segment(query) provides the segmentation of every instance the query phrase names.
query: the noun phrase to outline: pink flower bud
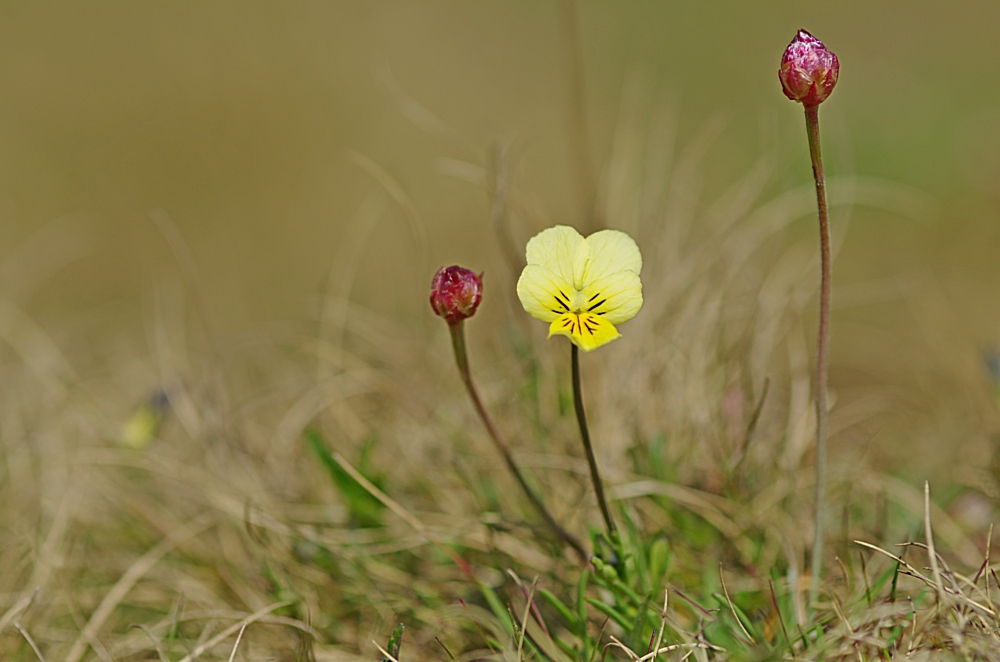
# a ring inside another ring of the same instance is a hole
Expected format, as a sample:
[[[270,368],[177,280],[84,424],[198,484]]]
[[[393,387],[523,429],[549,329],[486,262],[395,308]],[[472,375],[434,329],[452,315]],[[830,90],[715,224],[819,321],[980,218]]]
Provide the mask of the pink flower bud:
[[[446,320],[448,324],[453,326],[465,319],[474,315],[481,300],[482,290],[482,274],[478,275],[471,271],[458,266],[440,268],[433,278],[430,302],[435,313]]]
[[[823,102],[831,93],[837,81],[839,73],[839,64],[837,56],[825,47],[823,43],[801,28],[784,52],[778,74],[784,93],[789,99],[802,103],[806,106],[815,106]]]

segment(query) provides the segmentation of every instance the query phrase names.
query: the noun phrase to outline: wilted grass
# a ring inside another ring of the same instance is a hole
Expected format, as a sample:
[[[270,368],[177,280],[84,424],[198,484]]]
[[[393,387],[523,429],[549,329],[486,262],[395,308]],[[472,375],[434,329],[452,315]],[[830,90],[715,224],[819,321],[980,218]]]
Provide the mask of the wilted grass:
[[[155,283],[145,320],[146,344],[132,342],[128,322],[74,321],[56,330],[41,329],[10,300],[0,300],[0,336],[14,351],[5,355],[0,393],[0,609],[0,645],[10,659],[374,659],[398,622],[407,625],[398,659],[790,659],[1000,659],[995,574],[986,531],[965,529],[914,484],[866,463],[863,451],[833,464],[828,520],[833,522],[822,598],[811,612],[804,603],[812,522],[811,302],[817,286],[815,240],[795,241],[789,226],[814,212],[811,187],[782,190],[777,173],[786,159],[776,147],[715,201],[698,194],[704,156],[724,127],[711,119],[698,136],[676,139],[670,110],[654,107],[630,90],[601,189],[602,219],[635,235],[644,253],[645,307],[606,350],[585,357],[586,391],[599,459],[621,527],[625,556],[613,559],[595,536],[599,520],[577,441],[564,351],[519,311],[512,293],[524,239],[547,222],[529,182],[518,181],[509,150],[497,147],[488,163],[442,162],[442,169],[484,187],[498,260],[487,268],[486,310],[468,323],[472,366],[487,404],[560,523],[595,544],[599,558],[586,570],[546,530],[507,473],[464,397],[442,327],[426,338],[406,315],[387,320],[350,297],[358,260],[388,206],[402,205],[416,237],[423,236],[404,190],[366,156],[358,161],[387,187],[387,194],[361,207],[312,320],[227,339],[215,336],[195,265],[167,216],[155,220],[178,259],[178,276]],[[887,184],[844,175],[830,179],[836,245],[841,244],[854,205],[884,206],[902,214],[920,213],[921,196]],[[833,435],[890,411],[855,400],[831,413]],[[979,491],[996,494],[996,478],[979,471]],[[944,507],[961,495],[947,485]]]

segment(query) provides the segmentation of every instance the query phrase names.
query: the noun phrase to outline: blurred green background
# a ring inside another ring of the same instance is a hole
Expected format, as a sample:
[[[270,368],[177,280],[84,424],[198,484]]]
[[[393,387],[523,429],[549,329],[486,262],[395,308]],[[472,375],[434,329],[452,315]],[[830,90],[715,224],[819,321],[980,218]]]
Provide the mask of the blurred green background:
[[[551,222],[576,222],[564,126],[566,81],[558,3],[522,0],[502,2],[123,2],[79,3],[14,1],[0,4],[0,256],[4,261],[0,291],[20,304],[59,340],[114,325],[139,325],[153,281],[178,267],[148,211],[165,209],[190,249],[217,332],[224,338],[267,321],[311,317],[357,209],[384,189],[352,153],[376,162],[408,195],[431,248],[422,256],[405,213],[391,203],[368,243],[352,296],[382,313],[414,320],[421,334],[441,331],[425,310],[426,288],[435,267],[456,262],[481,269],[496,247],[484,241],[490,205],[485,191],[441,172],[442,157],[484,164],[495,141],[513,142],[516,177]],[[993,424],[982,357],[1000,338],[1000,280],[995,248],[1000,245],[1000,74],[995,26],[1000,24],[1000,3],[988,2],[580,2],[591,145],[598,172],[608,160],[624,96],[631,90],[676,111],[677,143],[683,147],[715,116],[725,124],[706,157],[703,197],[708,205],[770,149],[777,152],[773,194],[810,181],[801,109],[783,97],[775,75],[782,50],[800,26],[813,32],[841,57],[841,81],[822,111],[828,174],[875,177],[913,188],[914,214],[858,207],[835,265],[834,387],[891,386],[922,389],[915,408],[934,396],[962,401],[953,418],[974,421],[951,435],[988,434]],[[399,91],[442,120],[436,135],[417,126],[401,112]],[[804,217],[791,231],[796,237],[815,233],[815,220]]]

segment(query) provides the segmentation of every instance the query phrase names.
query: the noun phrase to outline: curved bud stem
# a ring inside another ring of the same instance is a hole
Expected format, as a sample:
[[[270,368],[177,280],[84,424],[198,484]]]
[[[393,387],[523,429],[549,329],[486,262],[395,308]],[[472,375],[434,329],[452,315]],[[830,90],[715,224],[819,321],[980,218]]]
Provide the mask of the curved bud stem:
[[[510,471],[514,476],[532,505],[556,536],[574,549],[582,564],[589,563],[589,555],[578,539],[560,526],[549,512],[539,496],[530,487],[482,402],[471,376],[466,349],[463,320],[449,326],[456,363],[463,382],[478,414],[495,445],[503,457]]]
[[[606,500],[596,460],[591,442],[583,403],[579,363],[579,350],[576,344],[571,343],[572,380],[573,384],[575,410],[586,455],[597,500],[610,538],[613,543],[617,545],[617,531]]]
[[[818,112],[818,105],[805,105],[806,125],[816,191],[820,236],[821,270],[820,304],[815,381],[815,401],[817,422],[815,468],[815,525],[811,564],[810,604],[816,603],[821,579],[825,533],[824,508],[826,482],[828,397],[827,393],[831,295],[831,260],[830,239],[824,174],[821,154]]]

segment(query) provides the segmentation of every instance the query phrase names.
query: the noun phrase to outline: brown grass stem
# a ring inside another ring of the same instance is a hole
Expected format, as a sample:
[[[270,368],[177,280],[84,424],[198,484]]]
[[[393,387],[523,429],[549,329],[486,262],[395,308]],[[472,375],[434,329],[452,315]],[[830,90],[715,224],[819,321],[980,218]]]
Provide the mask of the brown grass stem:
[[[228,662],[234,662],[235,656],[244,633],[249,624],[248,622],[245,622],[240,629],[232,650],[228,659]]]
[[[574,405],[582,441],[585,451],[596,496],[609,536],[613,542],[617,542],[617,531],[608,506],[592,445],[586,418],[582,394],[579,360],[579,349],[575,344],[571,344],[572,384],[573,382]]]
[[[503,457],[508,468],[537,512],[556,536],[574,549],[582,564],[589,563],[589,555],[579,540],[563,528],[551,514],[541,499],[529,485],[490,415],[483,404],[471,375],[464,334],[464,320],[449,326],[456,363],[465,387],[476,410],[494,444]]]
[[[583,216],[583,226],[587,235],[601,226],[596,204],[597,178],[593,167],[589,141],[589,133],[586,108],[583,43],[578,4],[576,0],[563,0],[559,3],[560,23],[562,27],[567,81],[566,108],[568,150],[578,200]]]
[[[399,662],[396,656],[394,656],[390,653],[377,642],[375,640],[371,640],[372,642],[380,653],[383,659],[389,662]]]
[[[720,562],[718,569],[720,583],[723,590],[724,596],[731,613],[738,626],[747,639],[752,644],[756,644],[756,640],[749,632],[742,622],[736,611],[733,603],[728,592],[723,573],[722,563]]]
[[[824,509],[827,467],[828,365],[831,294],[831,249],[824,173],[821,153],[818,110],[818,105],[805,105],[805,116],[809,147],[816,192],[820,237],[821,271],[820,300],[815,381],[816,431],[815,478],[815,521],[811,565],[811,576],[809,598],[810,606],[816,602],[821,581],[825,535],[825,513]]]
[[[40,662],[45,662],[45,659],[36,643],[27,631],[23,628],[19,622],[15,621],[13,625],[22,636],[25,639]]]
[[[924,488],[924,523],[926,543],[934,581],[934,586],[937,592],[939,606],[944,603],[945,590],[935,548],[930,512],[930,498],[929,481],[925,481]]]

